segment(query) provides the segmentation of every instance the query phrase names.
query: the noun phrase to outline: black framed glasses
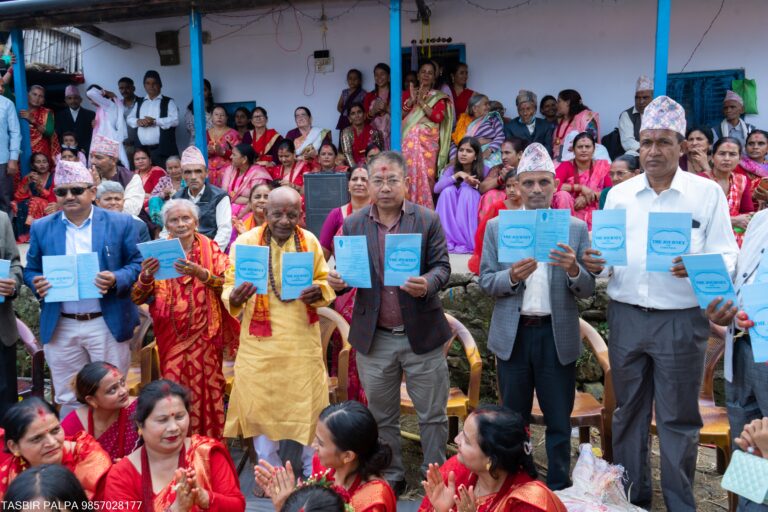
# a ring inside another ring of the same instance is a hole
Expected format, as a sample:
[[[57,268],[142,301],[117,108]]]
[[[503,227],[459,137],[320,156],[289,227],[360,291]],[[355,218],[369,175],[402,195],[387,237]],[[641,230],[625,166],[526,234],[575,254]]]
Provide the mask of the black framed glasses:
[[[83,187],[75,186],[77,187],[63,188],[57,188],[53,191],[57,197],[66,197],[69,192],[75,197],[80,196],[87,190],[91,187]]]

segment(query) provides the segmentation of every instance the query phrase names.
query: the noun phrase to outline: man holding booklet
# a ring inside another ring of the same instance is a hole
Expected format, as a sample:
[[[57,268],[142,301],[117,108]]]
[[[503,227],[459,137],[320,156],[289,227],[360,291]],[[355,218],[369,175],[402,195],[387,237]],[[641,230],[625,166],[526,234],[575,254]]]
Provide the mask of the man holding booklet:
[[[232,263],[226,272],[222,296],[223,303],[234,318],[242,314],[239,348],[234,367],[234,380],[224,430],[224,437],[252,437],[257,456],[272,468],[282,466],[278,453],[279,441],[291,439],[304,446],[302,457],[304,476],[311,474],[315,426],[320,413],[329,403],[327,380],[317,308],[329,305],[336,296],[327,281],[328,269],[320,243],[311,232],[297,227],[302,215],[301,196],[290,187],[280,187],[269,193],[266,209],[266,225],[255,228],[239,236],[231,247],[230,258]],[[264,252],[245,251],[255,246]]]
[[[584,259],[587,269],[596,274],[604,271],[611,276],[607,290],[611,300],[608,311],[610,334],[610,359],[617,405],[613,418],[613,460],[627,470],[627,487],[632,503],[649,508],[652,496],[651,471],[649,464],[649,431],[654,403],[657,429],[663,456],[661,460],[661,484],[666,508],[676,511],[696,511],[693,489],[699,431],[702,425],[698,404],[709,325],[696,295],[713,287],[728,291],[738,250],[732,231],[726,198],[716,183],[683,171],[678,166],[686,126],[685,113],[681,106],[667,96],[658,96],[645,108],[640,129],[640,163],[644,173],[612,187],[604,209],[625,212],[626,265],[607,260],[599,250],[592,249]],[[699,258],[704,253],[723,256],[719,258]]]
[[[448,440],[448,422],[446,411],[449,388],[448,368],[442,346],[452,337],[438,293],[449,280],[450,262],[440,221],[435,212],[404,199],[410,182],[403,157],[398,153],[389,151],[378,154],[369,164],[369,185],[373,203],[345,219],[342,239],[352,242],[362,236],[366,241],[347,254],[365,254],[356,264],[365,267],[366,275],[350,274],[353,265],[344,260],[344,251],[336,251],[337,269],[329,274],[328,283],[341,294],[352,284],[358,286],[350,329],[349,341],[357,351],[357,365],[370,409],[378,424],[381,436],[393,450],[393,462],[383,475],[398,495],[406,489],[400,442],[400,386],[404,373],[408,393],[418,414],[422,448],[424,455],[422,470],[426,471],[429,463],[442,464],[445,460],[445,445]]]
[[[533,143],[526,148],[517,169],[520,194],[524,205],[523,210],[504,210],[486,225],[480,269],[480,287],[496,300],[488,336],[488,349],[496,355],[499,387],[502,403],[523,416],[529,423],[535,390],[546,424],[546,447],[548,463],[547,484],[550,489],[559,490],[570,486],[570,417],[575,399],[576,379],[575,363],[582,349],[576,298],[590,297],[594,290],[594,277],[582,267],[581,258],[590,245],[586,222],[571,216],[569,210],[549,210],[557,185],[554,165],[547,151],[541,144]]]
[[[127,373],[130,362],[130,348],[128,343],[138,322],[137,308],[130,300],[130,291],[139,274],[142,258],[136,246],[136,229],[130,216],[94,207],[95,189],[91,172],[79,162],[61,161],[54,177],[56,198],[60,211],[36,221],[31,228],[31,237],[24,277],[25,282],[41,300],[40,336],[51,372],[56,402],[62,406],[62,418],[78,404],[72,386],[72,379],[84,365],[92,361],[106,361],[116,366],[123,374]]]
[[[713,323],[727,327],[725,356],[726,402],[732,436],[736,439],[748,424],[757,419],[768,417],[768,336],[765,316],[768,311],[768,210],[763,210],[754,215],[748,226],[736,266],[735,290],[738,295],[737,301],[716,298],[707,306],[706,314]]]

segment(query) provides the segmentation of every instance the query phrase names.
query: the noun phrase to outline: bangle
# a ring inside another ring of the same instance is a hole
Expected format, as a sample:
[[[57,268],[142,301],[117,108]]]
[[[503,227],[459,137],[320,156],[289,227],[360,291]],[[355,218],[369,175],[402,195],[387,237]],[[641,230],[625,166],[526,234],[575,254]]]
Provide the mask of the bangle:
[[[146,273],[147,272],[141,272],[139,282],[140,280],[141,284],[148,285],[152,284],[154,280],[154,276]],[[148,278],[148,281],[144,280],[144,278]]]

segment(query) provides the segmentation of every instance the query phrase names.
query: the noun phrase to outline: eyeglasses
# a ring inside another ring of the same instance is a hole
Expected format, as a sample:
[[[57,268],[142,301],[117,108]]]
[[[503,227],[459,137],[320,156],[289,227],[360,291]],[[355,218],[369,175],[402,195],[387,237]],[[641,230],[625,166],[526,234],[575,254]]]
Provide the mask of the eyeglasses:
[[[81,196],[83,193],[91,187],[72,187],[68,188],[57,188],[53,191],[57,197],[66,197],[70,193],[75,197]]]
[[[399,185],[402,183],[402,179],[396,178],[391,178],[386,180],[378,179],[374,179],[370,181],[371,186],[377,188],[381,188],[385,184],[391,188]]]

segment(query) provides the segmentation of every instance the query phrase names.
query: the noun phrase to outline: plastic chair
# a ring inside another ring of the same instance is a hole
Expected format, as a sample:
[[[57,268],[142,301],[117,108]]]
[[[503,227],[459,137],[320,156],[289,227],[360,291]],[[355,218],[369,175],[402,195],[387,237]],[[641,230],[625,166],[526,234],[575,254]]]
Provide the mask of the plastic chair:
[[[18,333],[26,351],[30,355],[31,361],[31,382],[26,380],[17,379],[17,383],[18,395],[21,399],[33,396],[44,398],[44,372],[45,358],[43,348],[27,325],[21,320],[17,318],[16,322]]]
[[[450,325],[452,336],[443,347],[446,356],[454,340],[458,339],[462,345],[469,364],[470,374],[468,388],[466,393],[458,387],[450,387],[447,405],[447,414],[449,418],[449,439],[453,438],[458,432],[458,420],[462,421],[479,405],[480,386],[482,371],[482,359],[473,336],[465,326],[453,316],[445,314],[446,319]],[[405,380],[402,381],[400,394],[401,400],[401,414],[415,414],[415,409],[413,403],[408,394]],[[418,436],[401,431],[402,436],[409,439],[418,440]]]
[[[612,462],[611,433],[612,414],[615,408],[615,400],[607,345],[595,328],[584,320],[580,318],[580,335],[587,343],[597,359],[604,373],[604,396],[602,404],[590,393],[577,391],[571,416],[571,426],[579,429],[579,435],[580,443],[590,443],[590,427],[595,427],[600,432],[601,444],[604,459]],[[544,425],[544,417],[535,394],[531,415],[532,423],[539,425]]]
[[[348,400],[348,379],[349,359],[351,348],[348,339],[350,326],[342,315],[330,308],[326,307],[322,307],[317,310],[319,318],[323,354],[327,373],[329,373],[328,362],[326,355],[334,332],[338,332],[341,338],[342,343],[342,347],[338,355],[337,376],[329,376],[329,397],[330,403],[339,403]]]

